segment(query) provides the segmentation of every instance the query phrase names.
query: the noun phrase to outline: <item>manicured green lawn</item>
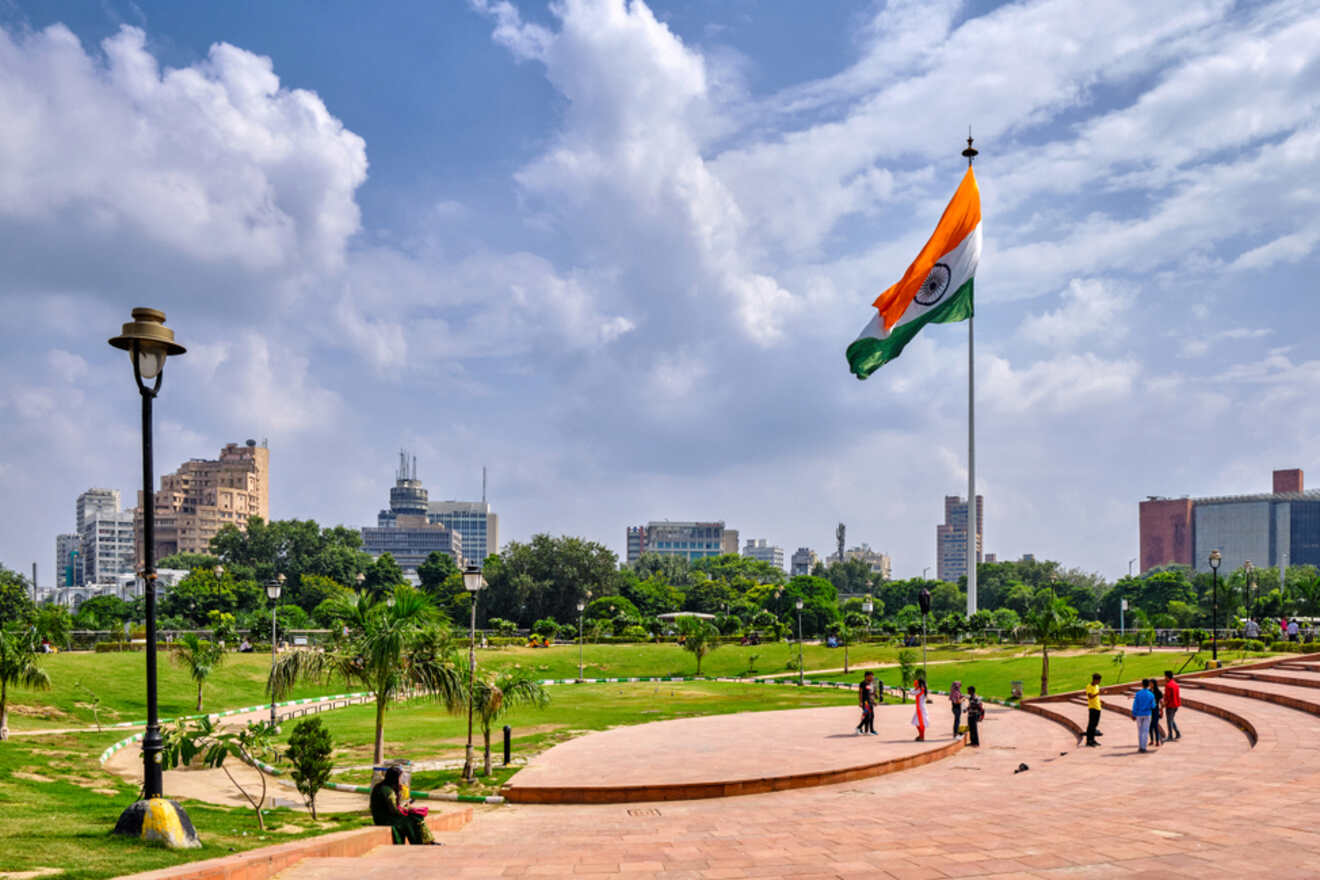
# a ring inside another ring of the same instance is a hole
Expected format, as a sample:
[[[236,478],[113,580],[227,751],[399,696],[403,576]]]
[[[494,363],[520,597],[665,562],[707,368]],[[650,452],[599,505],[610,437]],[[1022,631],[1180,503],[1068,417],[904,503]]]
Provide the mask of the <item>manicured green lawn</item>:
[[[145,656],[142,652],[97,654],[81,652],[43,656],[39,662],[51,675],[53,689],[45,693],[10,687],[12,730],[84,727],[93,723],[92,699],[83,686],[101,699],[100,718],[104,724],[145,719]],[[673,644],[587,645],[583,649],[586,678],[685,675],[695,674],[694,656]],[[204,693],[204,711],[216,711],[266,702],[264,691],[270,660],[266,654],[230,654],[207,682]],[[746,647],[728,644],[704,657],[702,673],[710,676],[760,675],[787,672],[789,660],[797,661],[797,644],[780,642]],[[579,649],[573,645],[559,645],[545,650],[520,647],[478,649],[478,667],[495,669],[519,666],[538,678],[577,678]],[[158,661],[159,714],[164,718],[195,713],[196,685],[161,651]],[[844,650],[809,644],[802,646],[807,669],[842,668]],[[851,646],[850,663],[895,661],[899,648],[872,644]],[[357,690],[341,682],[301,684],[292,697],[299,698]],[[968,648],[932,648],[930,659],[945,659],[972,656]],[[977,657],[1007,656],[1024,649],[1012,646],[977,650]]]
[[[1183,652],[1155,652],[1149,654],[1140,649],[1125,652],[1121,670],[1115,659],[1116,651],[1095,651],[1083,655],[1061,656],[1051,655],[1049,686],[1051,694],[1083,689],[1089,682],[1093,672],[1100,672],[1105,685],[1162,675],[1164,670],[1170,669],[1177,673],[1191,655]],[[1041,658],[1038,649],[1033,655],[999,660],[978,660],[929,666],[929,684],[933,689],[947,690],[955,679],[961,681],[964,691],[970,685],[976,686],[980,695],[997,699],[1009,698],[1013,679],[1023,681],[1023,696],[1032,697],[1040,694]],[[897,666],[876,669],[876,676],[888,686],[897,687],[902,680]],[[808,675],[811,680],[834,681],[844,680],[838,675]],[[1200,671],[1201,665],[1194,661],[1183,668],[1185,672]],[[1221,659],[1228,660],[1227,655],[1221,654]],[[860,675],[848,678],[860,680]]]
[[[79,734],[17,739],[0,744],[0,871],[22,871],[61,867],[65,872],[54,876],[71,880],[94,880],[209,858],[319,833],[367,824],[362,817],[349,815],[315,823],[302,813],[281,809],[267,814],[268,831],[260,834],[251,810],[228,809],[187,801],[184,805],[203,842],[203,849],[176,852],[109,834],[122,810],[136,799],[138,789],[99,767],[95,756],[115,738],[112,734]]]

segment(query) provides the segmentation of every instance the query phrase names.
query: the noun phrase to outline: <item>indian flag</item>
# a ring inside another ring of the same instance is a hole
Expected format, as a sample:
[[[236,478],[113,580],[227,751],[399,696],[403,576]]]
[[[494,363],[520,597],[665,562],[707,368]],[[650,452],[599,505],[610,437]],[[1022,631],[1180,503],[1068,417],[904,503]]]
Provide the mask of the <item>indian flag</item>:
[[[981,252],[981,218],[979,190],[970,166],[932,236],[898,282],[882,293],[873,303],[877,311],[845,353],[851,370],[859,379],[865,379],[881,366],[897,357],[909,341],[928,323],[949,323],[965,320],[973,316],[973,278]]]

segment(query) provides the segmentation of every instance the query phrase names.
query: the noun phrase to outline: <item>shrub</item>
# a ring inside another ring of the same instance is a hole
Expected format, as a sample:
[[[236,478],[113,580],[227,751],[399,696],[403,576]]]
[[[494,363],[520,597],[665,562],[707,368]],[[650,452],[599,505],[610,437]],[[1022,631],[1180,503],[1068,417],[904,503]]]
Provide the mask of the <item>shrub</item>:
[[[307,718],[297,723],[289,737],[286,755],[292,765],[290,774],[308,806],[313,820],[317,819],[315,800],[318,792],[329,780],[332,767],[331,755],[333,750],[332,737],[319,718]]]
[[[534,623],[531,630],[536,634],[545,637],[553,637],[558,635],[559,627],[558,623],[552,618],[542,618]]]
[[[558,627],[557,634],[558,639],[565,641],[576,641],[578,637],[578,627],[574,624],[563,624]]]
[[[646,629],[639,625],[630,625],[623,630],[620,637],[622,640],[635,642],[644,641],[649,641],[650,635]]]

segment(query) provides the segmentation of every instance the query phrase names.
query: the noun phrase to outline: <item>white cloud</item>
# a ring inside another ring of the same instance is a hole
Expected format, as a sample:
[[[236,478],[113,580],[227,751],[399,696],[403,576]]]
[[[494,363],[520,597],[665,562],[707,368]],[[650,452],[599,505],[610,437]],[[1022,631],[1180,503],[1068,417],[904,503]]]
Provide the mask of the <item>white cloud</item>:
[[[1121,317],[1132,305],[1134,297],[1126,285],[1102,279],[1073,279],[1062,294],[1063,304],[1056,311],[1030,315],[1021,325],[1020,332],[1025,338],[1043,345],[1061,348],[1073,347],[1082,337],[1095,336],[1112,341],[1124,331],[1120,321]]]

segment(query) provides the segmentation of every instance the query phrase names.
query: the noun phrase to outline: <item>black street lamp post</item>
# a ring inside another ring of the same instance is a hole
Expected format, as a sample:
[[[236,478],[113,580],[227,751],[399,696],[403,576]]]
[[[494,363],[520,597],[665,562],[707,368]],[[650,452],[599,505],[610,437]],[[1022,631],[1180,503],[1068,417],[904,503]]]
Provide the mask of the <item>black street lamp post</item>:
[[[272,604],[271,639],[271,666],[272,682],[277,661],[276,624],[276,613],[283,586],[286,580],[286,576],[280,573],[266,585],[266,592]],[[272,729],[277,729],[278,722],[274,696],[270,708],[270,725]]]
[[[147,725],[142,746],[144,766],[143,799],[123,811],[114,832],[150,840],[162,840],[171,848],[200,846],[185,810],[170,801],[163,801],[163,745],[158,716],[157,683],[156,574],[155,566],[152,425],[152,404],[161,386],[166,357],[183,355],[187,350],[174,341],[174,332],[164,326],[165,313],[151,308],[134,308],[132,312],[133,321],[123,325],[121,335],[108,340],[110,345],[129,353],[141,399],[141,429],[143,476],[143,559],[141,571],[143,586],[146,632],[146,652]]]
[[[799,671],[799,686],[804,685],[804,666],[803,662],[802,631],[802,611],[805,603],[799,597],[794,604],[797,611],[798,625]]]
[[[928,681],[927,672],[927,617],[931,608],[931,595],[928,589],[923,586],[918,596],[920,608],[922,616],[922,645],[923,681]]]
[[[1221,552],[1217,549],[1213,549],[1209,555],[1209,563],[1212,569],[1213,580],[1212,597],[1212,660],[1217,661],[1218,606],[1218,571],[1222,558]]]
[[[469,653],[468,729],[463,776],[464,780],[471,782],[473,778],[473,713],[475,693],[475,628],[476,606],[479,591],[486,586],[481,570],[474,563],[470,563],[463,572],[463,581],[465,589],[471,594],[471,619]]]

